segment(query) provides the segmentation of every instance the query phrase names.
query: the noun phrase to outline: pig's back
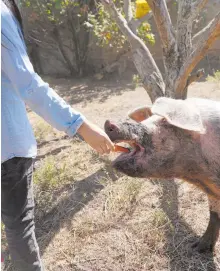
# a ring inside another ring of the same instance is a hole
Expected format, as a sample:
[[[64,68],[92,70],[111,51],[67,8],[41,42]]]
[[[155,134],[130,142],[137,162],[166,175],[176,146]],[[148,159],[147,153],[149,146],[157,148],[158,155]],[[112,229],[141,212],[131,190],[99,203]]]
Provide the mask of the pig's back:
[[[206,129],[206,133],[205,134],[201,136],[201,146],[203,153],[204,157],[214,166],[213,170],[219,174],[220,174],[220,102],[206,99],[195,98],[186,99],[192,104],[192,105],[199,109],[203,124],[204,125]]]
[[[216,131],[220,132],[220,102],[218,101],[211,100],[207,99],[195,98],[190,98],[186,100],[188,101],[195,107],[200,111],[200,116],[201,114],[202,121],[205,127],[211,125],[216,129]]]

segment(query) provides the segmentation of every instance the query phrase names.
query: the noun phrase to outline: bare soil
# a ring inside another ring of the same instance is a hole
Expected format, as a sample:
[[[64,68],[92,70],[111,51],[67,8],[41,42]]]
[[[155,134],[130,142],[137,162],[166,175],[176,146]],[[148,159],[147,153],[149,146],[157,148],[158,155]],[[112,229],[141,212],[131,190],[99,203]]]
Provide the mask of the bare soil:
[[[36,223],[36,231],[41,253],[46,270],[50,271],[97,271],[101,270],[122,271],[140,271],[144,270],[161,271],[215,271],[220,270],[220,239],[213,254],[199,254],[191,250],[191,244],[197,240],[203,233],[207,226],[209,216],[207,198],[203,193],[196,188],[180,180],[170,181],[154,181],[128,178],[113,171],[110,162],[114,155],[100,157],[95,153],[79,138],[69,139],[65,137],[63,133],[58,132],[44,124],[33,112],[29,112],[30,120],[34,127],[39,144],[38,158],[35,165]],[[134,88],[129,81],[113,79],[107,81],[98,81],[92,78],[81,80],[59,79],[45,78],[51,85],[62,96],[89,119],[102,127],[106,119],[118,120],[125,119],[128,111],[134,107],[150,103],[147,93],[142,87]],[[194,83],[190,88],[189,96],[199,97],[220,100],[220,88],[218,84],[207,82]],[[5,258],[5,265],[4,270],[13,270],[8,256],[7,245],[3,233],[2,238],[2,246]]]

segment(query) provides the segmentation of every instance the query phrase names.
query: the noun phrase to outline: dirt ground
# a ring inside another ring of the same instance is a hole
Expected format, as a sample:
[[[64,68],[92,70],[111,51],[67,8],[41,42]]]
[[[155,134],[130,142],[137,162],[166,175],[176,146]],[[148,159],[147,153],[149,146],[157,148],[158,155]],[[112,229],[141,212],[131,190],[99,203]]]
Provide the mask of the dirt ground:
[[[220,241],[218,242],[214,255],[208,254],[201,255],[191,251],[190,247],[203,233],[207,226],[209,213],[206,196],[196,188],[179,180],[171,181],[152,181],[140,179],[133,179],[123,176],[112,170],[110,162],[114,155],[100,157],[95,153],[79,138],[69,139],[46,124],[32,112],[28,112],[39,144],[39,152],[35,167],[36,225],[37,236],[45,268],[49,271],[97,271],[101,270],[122,271],[215,271],[220,270]],[[131,82],[114,79],[106,81],[98,81],[94,79],[75,80],[45,78],[50,84],[78,110],[85,114],[92,121],[102,127],[106,119],[118,120],[125,119],[128,111],[134,107],[150,103],[147,93],[142,87],[133,88]],[[209,82],[194,83],[190,88],[189,96],[210,98],[220,101],[220,85]],[[3,233],[2,243],[5,259],[5,270],[13,270],[10,264],[5,238]]]

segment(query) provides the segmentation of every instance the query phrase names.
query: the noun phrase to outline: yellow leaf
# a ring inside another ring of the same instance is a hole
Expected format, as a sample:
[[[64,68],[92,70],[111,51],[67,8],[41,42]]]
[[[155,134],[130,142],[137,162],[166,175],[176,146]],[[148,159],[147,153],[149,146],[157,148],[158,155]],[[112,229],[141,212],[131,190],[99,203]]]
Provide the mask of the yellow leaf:
[[[143,26],[146,31],[150,31],[151,29],[151,27],[149,23],[144,23]]]
[[[146,0],[136,0],[136,15],[135,15],[137,19],[144,17],[144,16],[150,12],[150,7],[147,2]]]
[[[111,39],[111,35],[108,31],[108,33],[106,33],[106,37],[109,41]]]

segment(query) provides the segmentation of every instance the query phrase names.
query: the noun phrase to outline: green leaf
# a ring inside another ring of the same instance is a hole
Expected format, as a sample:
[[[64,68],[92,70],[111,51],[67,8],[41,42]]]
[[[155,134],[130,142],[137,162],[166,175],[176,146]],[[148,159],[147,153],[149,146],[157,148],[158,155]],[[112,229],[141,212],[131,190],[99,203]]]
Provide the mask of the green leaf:
[[[155,44],[155,36],[151,33],[147,34],[146,35],[146,36],[149,42],[153,45]]]
[[[61,9],[61,1],[60,0],[56,0],[55,3],[55,8],[57,9]]]
[[[30,7],[30,3],[31,5],[30,1],[25,1],[25,5],[26,7]]]

